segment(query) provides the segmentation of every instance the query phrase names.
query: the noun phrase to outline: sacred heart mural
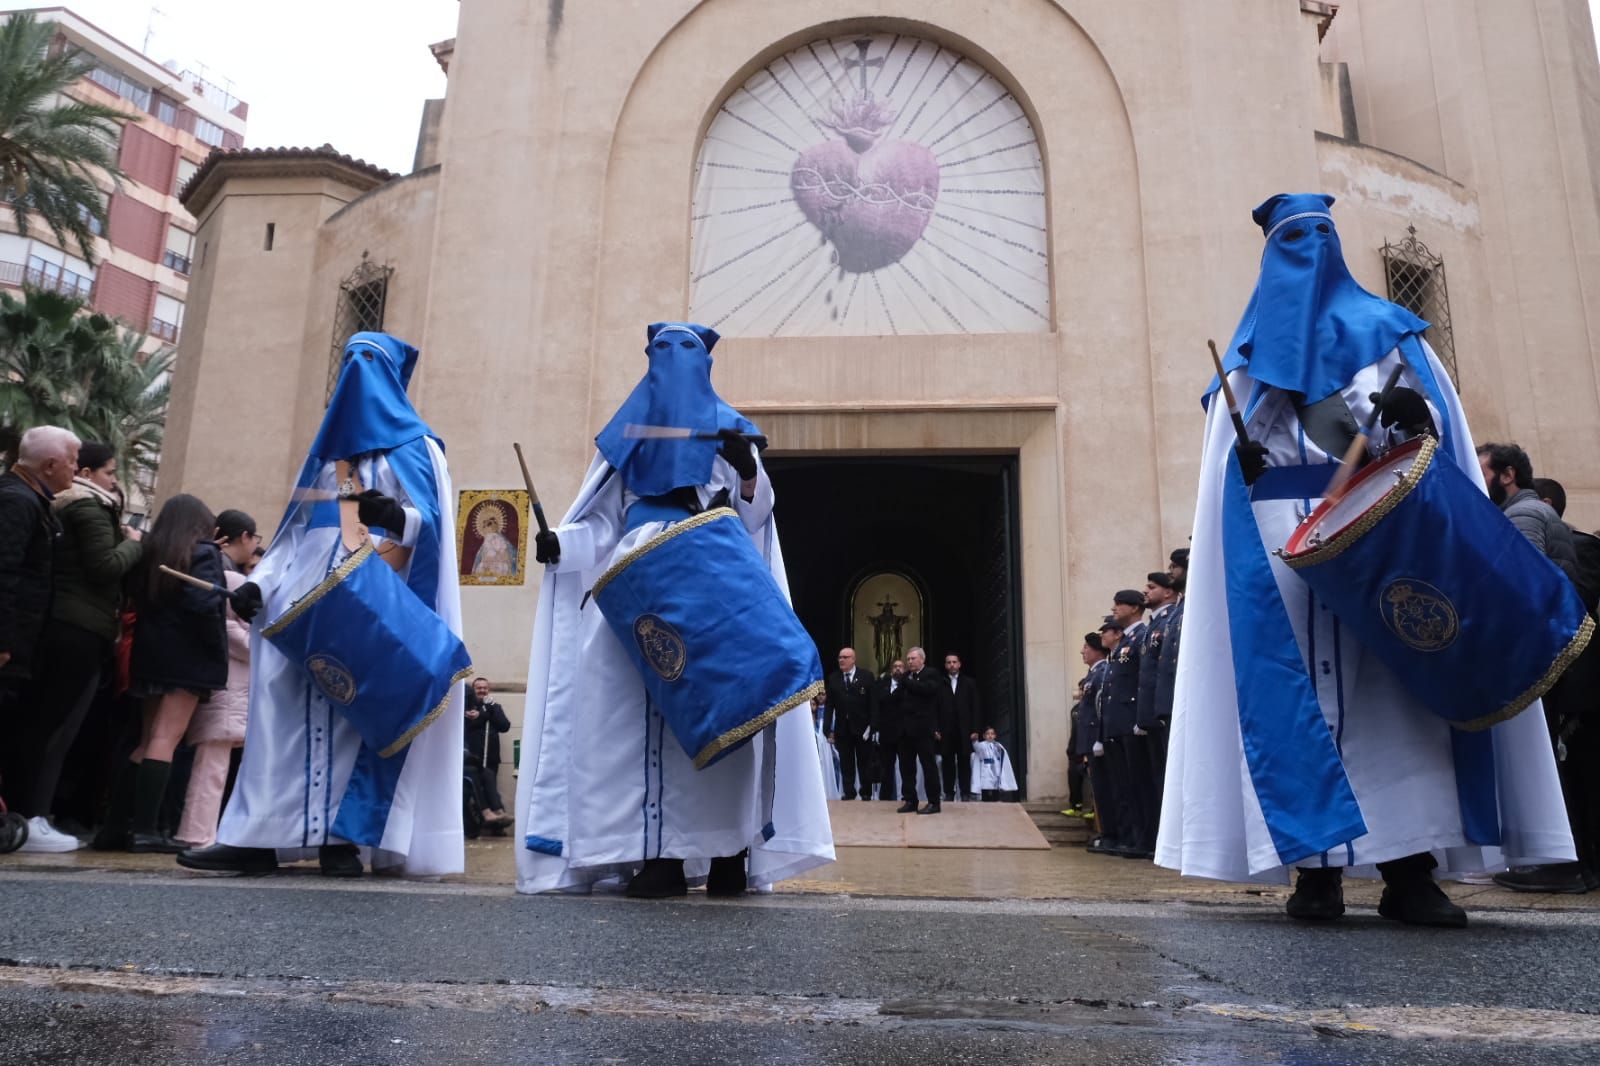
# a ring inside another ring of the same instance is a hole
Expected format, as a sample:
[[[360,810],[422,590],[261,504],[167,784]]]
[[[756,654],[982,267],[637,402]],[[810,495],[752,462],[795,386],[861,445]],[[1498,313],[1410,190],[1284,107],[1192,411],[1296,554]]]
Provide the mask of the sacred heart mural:
[[[992,75],[965,57],[925,39],[884,33],[818,40],[764,65],[721,105],[700,148],[695,185],[690,317],[729,335],[857,335],[1043,331],[1049,329],[1049,281],[1043,164],[1032,128],[1018,101]]]

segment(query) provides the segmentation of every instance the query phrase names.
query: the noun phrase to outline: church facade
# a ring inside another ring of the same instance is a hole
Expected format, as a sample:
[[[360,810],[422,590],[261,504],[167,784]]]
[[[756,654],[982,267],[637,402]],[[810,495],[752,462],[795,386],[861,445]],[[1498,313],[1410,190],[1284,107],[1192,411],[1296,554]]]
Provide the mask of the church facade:
[[[267,528],[281,511],[325,402],[338,348],[351,330],[382,327],[423,350],[411,395],[446,444],[457,491],[468,646],[517,720],[539,578],[513,442],[520,442],[552,520],[574,497],[597,431],[641,374],[646,322],[689,319],[717,328],[716,387],[765,432],[795,607],[825,655],[853,643],[867,669],[913,643],[960,654],[1034,797],[1064,795],[1068,715],[1082,634],[1190,533],[1209,337],[1225,343],[1248,296],[1262,242],[1249,210],[1276,191],[1326,191],[1357,280],[1427,317],[1480,439],[1515,439],[1568,488],[1575,525],[1600,525],[1600,72],[1585,0],[1149,0],[792,0],[479,0],[462,5],[457,38],[433,47],[449,75],[448,98],[428,104],[414,173],[400,178],[323,148],[218,152],[183,193],[199,223],[195,271],[159,488],[253,511]]]

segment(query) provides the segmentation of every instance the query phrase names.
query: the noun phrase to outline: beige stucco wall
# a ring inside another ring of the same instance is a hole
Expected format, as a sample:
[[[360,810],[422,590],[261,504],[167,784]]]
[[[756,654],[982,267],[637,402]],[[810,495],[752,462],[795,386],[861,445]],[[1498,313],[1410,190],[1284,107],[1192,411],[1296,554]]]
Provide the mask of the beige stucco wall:
[[[1575,0],[1473,4],[1461,27],[1441,31],[1442,7],[1427,0],[1346,3],[1320,48],[1313,19],[1281,0],[1013,0],[981,4],[960,0],[618,0],[566,5],[558,29],[543,1],[477,0],[462,8],[436,170],[381,188],[326,223],[300,254],[297,279],[243,253],[198,272],[187,334],[190,380],[179,405],[229,393],[241,345],[267,344],[276,372],[247,409],[267,434],[253,479],[280,502],[321,412],[336,285],[365,251],[395,267],[387,326],[424,350],[412,396],[447,443],[456,488],[519,488],[511,441],[522,440],[552,518],[567,507],[590,456],[591,437],[642,371],[643,324],[687,313],[691,182],[699,138],[723,97],[761,63],[812,37],[871,26],[932,37],[982,62],[1024,103],[1046,159],[1053,329],[1046,334],[847,338],[725,338],[716,353],[719,391],[761,423],[776,455],[1002,452],[1018,454],[1030,790],[1037,797],[1065,790],[1066,697],[1079,673],[1076,637],[1100,618],[1111,590],[1138,583],[1189,535],[1200,416],[1197,397],[1210,374],[1204,341],[1229,337],[1254,280],[1262,239],[1248,212],[1272,192],[1321,189],[1340,197],[1335,211],[1352,269],[1371,290],[1384,291],[1379,246],[1412,226],[1446,260],[1464,395],[1479,435],[1512,433],[1563,461],[1594,425],[1593,352],[1583,325],[1596,293],[1583,197],[1593,198],[1593,166],[1573,159],[1592,115],[1577,105],[1597,68],[1575,45],[1529,53],[1524,30],[1570,15]],[[512,691],[524,681],[538,573],[525,586],[462,589],[468,641],[480,671]],[[1506,193],[1532,171],[1564,221],[1536,239],[1508,221],[1524,209]],[[217,485],[223,466],[198,459],[228,427],[212,422],[186,436],[170,484]],[[1347,62],[1359,131],[1379,148],[1327,136],[1338,100],[1333,64]],[[220,199],[215,226],[248,236],[264,217],[242,187]],[[1545,115],[1516,84],[1522,64],[1568,74]],[[1582,522],[1600,522],[1600,495],[1574,461],[1568,480]],[[1421,79],[1437,80],[1442,103],[1419,117],[1414,94]],[[504,697],[520,725],[520,693]],[[303,207],[308,222],[333,212]]]

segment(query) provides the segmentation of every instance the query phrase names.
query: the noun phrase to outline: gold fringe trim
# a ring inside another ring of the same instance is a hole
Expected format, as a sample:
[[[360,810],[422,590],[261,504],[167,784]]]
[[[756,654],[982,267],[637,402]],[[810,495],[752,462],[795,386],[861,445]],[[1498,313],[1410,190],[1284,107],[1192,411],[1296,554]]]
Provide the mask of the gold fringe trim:
[[[451,678],[444,698],[415,725],[408,730],[400,737],[378,753],[380,758],[389,758],[407,746],[425,729],[430,725],[444,712],[453,696],[454,686],[467,678],[473,671],[474,667],[470,664]]]
[[[639,558],[675,537],[716,520],[728,517],[738,517],[733,508],[723,507],[706,511],[676,523],[652,537],[639,547],[631,551],[604,572],[589,592],[592,597],[597,597],[605,586],[625,569]]]
[[[807,701],[824,690],[824,683],[818,680],[800,690],[748,722],[725,733],[704,747],[694,758],[694,765],[697,770],[702,769],[719,754],[755,734],[801,703]]]
[[[1425,438],[1410,469],[1399,479],[1397,484],[1355,522],[1336,533],[1317,547],[1298,555],[1288,555],[1282,559],[1292,570],[1320,564],[1337,557],[1371,530],[1412,493],[1433,461],[1437,447],[1437,440],[1430,436]]]
[[[1496,712],[1465,723],[1452,723],[1456,728],[1469,732],[1481,731],[1514,717],[1543,695],[1576,660],[1583,652],[1594,634],[1596,627],[1594,619],[1587,614],[1564,650],[1556,658],[1538,681],[1504,708]]]
[[[264,637],[271,638],[291,624],[375,553],[370,539],[340,564],[306,595],[291,605],[280,618],[266,626],[261,632]]]

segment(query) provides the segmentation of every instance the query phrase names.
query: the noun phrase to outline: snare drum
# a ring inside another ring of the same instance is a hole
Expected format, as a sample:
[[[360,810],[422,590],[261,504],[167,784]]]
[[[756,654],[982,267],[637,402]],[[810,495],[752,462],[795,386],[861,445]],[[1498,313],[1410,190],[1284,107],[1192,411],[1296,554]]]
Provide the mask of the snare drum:
[[[606,622],[626,650],[644,682],[648,696],[698,770],[738,749],[760,730],[822,690],[821,664],[814,645],[734,509],[719,507],[671,525],[619,560],[596,583],[591,592]]]
[[[1395,448],[1357,473],[1340,499],[1322,502],[1296,529],[1279,555],[1422,703],[1457,728],[1476,731],[1512,717],[1541,696],[1584,649],[1595,626],[1568,578],[1522,535],[1464,471],[1437,455],[1437,441],[1425,436]]]

